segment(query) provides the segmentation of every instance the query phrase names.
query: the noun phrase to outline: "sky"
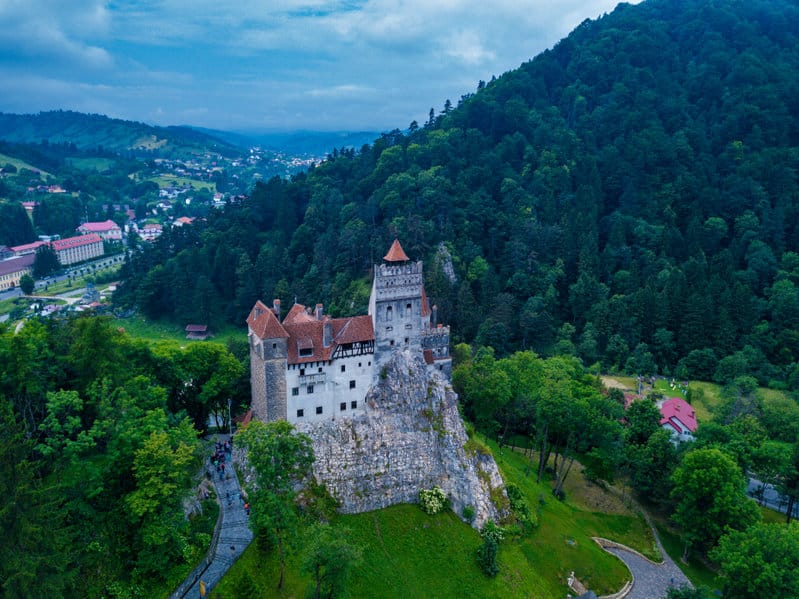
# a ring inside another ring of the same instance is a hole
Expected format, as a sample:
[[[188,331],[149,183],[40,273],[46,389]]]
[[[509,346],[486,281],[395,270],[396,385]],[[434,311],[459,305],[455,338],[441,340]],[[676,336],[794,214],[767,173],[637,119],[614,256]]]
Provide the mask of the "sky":
[[[556,43],[587,17],[593,19],[613,10],[617,0],[23,0],[0,0],[0,112],[27,113],[59,109],[101,114],[158,125],[191,125],[231,131],[382,131],[406,128],[411,121],[425,122],[431,107],[440,112],[447,98],[456,104],[460,97],[475,90],[478,82],[515,68]]]

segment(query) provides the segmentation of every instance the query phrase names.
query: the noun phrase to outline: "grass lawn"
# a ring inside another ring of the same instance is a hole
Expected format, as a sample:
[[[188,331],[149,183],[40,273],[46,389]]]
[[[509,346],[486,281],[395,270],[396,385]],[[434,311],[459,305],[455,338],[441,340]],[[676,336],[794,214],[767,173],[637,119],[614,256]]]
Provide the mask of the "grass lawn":
[[[680,390],[679,384],[675,384],[673,389],[668,380],[659,378],[655,380],[654,390],[662,394],[664,398],[679,397],[677,398],[685,399],[685,394]]]
[[[183,186],[187,185],[195,189],[207,189],[212,192],[216,192],[215,183],[200,181],[168,174],[164,174],[156,177],[151,177],[146,180],[155,181],[161,188],[175,186]]]
[[[186,339],[185,329],[174,323],[163,321],[152,321],[140,315],[136,315],[128,318],[117,319],[117,323],[132,337],[154,341],[173,340],[185,344],[199,342]],[[209,340],[225,344],[231,339],[246,341],[246,329],[228,325],[218,331],[214,331],[214,336]]]
[[[714,410],[718,407],[721,402],[721,387],[716,384],[704,382],[690,382],[689,388],[692,392],[692,400],[691,404],[695,411],[698,422],[708,422],[712,420]]]
[[[41,175],[46,176],[51,176],[51,174],[22,160],[0,153],[0,164],[11,164],[17,168],[18,170],[24,168],[33,171],[38,171]]]
[[[721,588],[721,584],[717,577],[715,572],[709,568],[707,564],[699,560],[694,555],[689,558],[688,565],[681,561],[684,545],[677,532],[662,521],[658,522],[656,521],[655,525],[664,548],[669,555],[691,581],[696,586],[702,585],[714,589]]]
[[[348,538],[363,548],[363,563],[354,573],[349,586],[350,597],[514,597],[563,598],[568,591],[564,582],[570,571],[574,571],[579,579],[600,595],[618,591],[629,578],[628,570],[618,559],[602,550],[590,536],[611,538],[652,556],[653,539],[641,517],[630,512],[617,501],[596,501],[596,497],[607,493],[585,481],[575,468],[569,476],[566,502],[559,501],[552,496],[550,483],[536,484],[534,470],[526,477],[527,458],[506,448],[501,455],[494,444],[487,442],[496,456],[506,482],[515,482],[524,493],[530,506],[539,513],[540,525],[526,534],[503,541],[499,552],[500,574],[494,579],[485,578],[477,566],[475,552],[481,541],[478,533],[450,512],[428,517],[415,505],[401,505],[363,514],[335,516],[332,526],[348,528]],[[288,559],[284,590],[277,592],[278,567],[275,552],[260,554],[254,542],[214,591],[212,597],[233,597],[245,572],[250,575],[263,596],[304,597],[311,585],[311,578],[300,571],[297,551]]]

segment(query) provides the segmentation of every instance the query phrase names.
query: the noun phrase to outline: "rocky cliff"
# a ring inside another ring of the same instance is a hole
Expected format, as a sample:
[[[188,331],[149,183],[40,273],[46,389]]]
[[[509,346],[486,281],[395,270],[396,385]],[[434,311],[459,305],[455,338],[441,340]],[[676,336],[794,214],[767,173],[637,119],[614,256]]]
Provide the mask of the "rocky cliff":
[[[382,369],[378,381],[367,394],[367,412],[359,417],[298,425],[298,429],[312,437],[316,457],[314,474],[340,502],[344,513],[364,512],[399,503],[417,503],[419,490],[439,486],[450,498],[453,511],[460,515],[465,506],[472,505],[476,513],[473,525],[479,528],[488,520],[499,520],[501,516],[491,496],[501,504],[508,505],[502,480],[493,457],[472,450],[457,408],[457,397],[447,382],[437,374],[429,374],[421,358],[412,357],[410,353],[397,352]]]

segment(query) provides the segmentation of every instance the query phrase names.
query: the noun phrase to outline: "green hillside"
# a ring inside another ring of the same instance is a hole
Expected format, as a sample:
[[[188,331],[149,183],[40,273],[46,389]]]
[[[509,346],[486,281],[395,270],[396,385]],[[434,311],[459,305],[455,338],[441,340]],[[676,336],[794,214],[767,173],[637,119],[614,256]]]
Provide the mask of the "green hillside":
[[[352,576],[349,592],[354,597],[497,597],[533,597],[550,598],[563,597],[568,591],[565,581],[572,569],[578,578],[599,594],[608,594],[620,590],[630,574],[619,560],[600,549],[590,536],[602,536],[627,544],[656,559],[651,535],[642,519],[623,508],[618,500],[606,502],[615,507],[604,514],[601,509],[578,504],[581,494],[562,503],[553,498],[548,484],[536,484],[533,476],[525,476],[526,459],[521,455],[505,451],[499,462],[505,481],[517,484],[523,491],[530,505],[537,506],[540,522],[539,528],[502,542],[499,558],[501,570],[497,578],[487,578],[478,568],[475,555],[480,539],[479,534],[450,512],[431,517],[415,505],[400,505],[370,513],[337,516],[333,524],[350,530],[348,540],[363,547],[364,562]],[[275,552],[263,553],[253,543],[214,592],[214,597],[233,596],[244,571],[251,575],[262,594],[283,597],[302,597],[311,585],[311,578],[300,571],[298,558],[290,561],[285,591],[277,594],[274,589],[278,568]]]
[[[73,144],[78,149],[108,151],[125,155],[162,156],[201,154],[210,151],[224,155],[237,155],[241,150],[225,141],[187,127],[157,127],[135,122],[109,118],[105,116],[67,111],[52,111],[24,115],[0,113],[0,139],[18,143],[40,143],[43,139],[54,144]]]

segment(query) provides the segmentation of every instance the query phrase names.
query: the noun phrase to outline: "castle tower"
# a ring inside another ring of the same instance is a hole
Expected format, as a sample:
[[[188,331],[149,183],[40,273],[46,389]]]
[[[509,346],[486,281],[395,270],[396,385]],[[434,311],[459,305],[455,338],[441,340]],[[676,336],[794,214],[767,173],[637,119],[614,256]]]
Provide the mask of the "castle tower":
[[[263,421],[286,419],[287,415],[286,373],[287,363],[287,342],[289,335],[279,321],[280,301],[275,299],[274,308],[270,309],[261,302],[256,302],[247,320],[251,365],[251,408],[255,417]]]
[[[374,277],[369,306],[369,314],[372,319],[375,337],[375,374],[379,375],[381,366],[390,356],[393,351],[400,349],[408,349],[414,352],[422,352],[421,334],[423,327],[423,319],[429,319],[429,309],[425,310],[422,261],[412,262],[406,254],[396,238],[382,262],[374,267]]]

